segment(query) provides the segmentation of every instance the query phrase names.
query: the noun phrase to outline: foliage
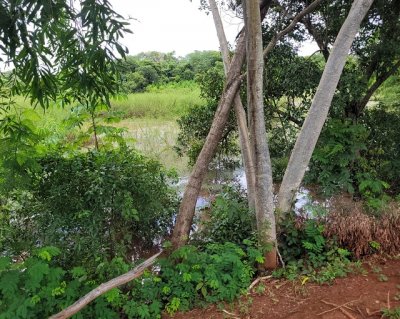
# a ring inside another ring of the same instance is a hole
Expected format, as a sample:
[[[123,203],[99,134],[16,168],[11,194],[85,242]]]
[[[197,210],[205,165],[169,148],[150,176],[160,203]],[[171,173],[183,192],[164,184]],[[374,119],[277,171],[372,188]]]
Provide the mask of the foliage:
[[[142,278],[136,280],[125,287],[115,288],[97,299],[73,318],[117,318],[119,313],[131,318],[160,318],[164,309],[171,314],[179,310],[187,310],[197,305],[220,301],[231,301],[246,290],[254,274],[254,266],[263,260],[261,252],[250,246],[243,249],[232,243],[210,244],[202,250],[192,246],[185,246],[176,251],[167,259],[160,259],[154,272],[146,271]],[[39,250],[27,260],[16,263],[5,257],[0,257],[0,319],[22,318],[45,318],[67,306],[102,282],[128,270],[128,265],[118,258],[98,265],[92,274],[83,267],[75,267],[68,271],[54,265],[61,251],[53,247],[46,247]]]
[[[189,159],[189,164],[193,165],[202,148],[211,125],[212,120],[217,106],[211,102],[202,106],[194,107],[190,108],[188,114],[181,117],[178,121],[180,132],[177,139],[176,150],[180,156],[187,155]],[[228,123],[224,130],[223,136],[219,144],[216,154],[217,165],[220,164],[231,164],[237,154],[238,156],[238,146],[235,139],[238,136],[234,129],[235,125],[235,120],[232,112]]]
[[[2,221],[9,232],[2,240],[4,246],[14,254],[20,254],[16,249],[20,239],[16,236],[22,231],[26,232],[23,238],[30,238],[30,243],[24,249],[30,249],[38,245],[55,245],[61,248],[63,262],[69,265],[84,262],[89,267],[94,265],[96,257],[107,258],[122,256],[128,260],[153,247],[154,243],[167,234],[172,224],[172,216],[175,212],[177,203],[175,192],[168,184],[174,180],[174,175],[163,169],[158,162],[147,159],[132,149],[122,148],[114,150],[104,150],[73,154],[67,157],[59,153],[47,155],[40,160],[42,170],[34,176],[29,196],[17,192],[13,203],[2,207],[3,214],[8,217]],[[32,200],[23,200],[28,196]]]
[[[175,52],[165,53],[152,51],[150,52],[144,52],[134,56],[128,56],[126,60],[120,61],[119,68],[122,74],[122,89],[126,94],[146,91],[149,86],[160,85],[164,85],[170,83],[177,83],[183,81],[193,81],[198,74],[205,72],[214,66],[221,58],[219,52],[213,51],[196,51],[191,53],[184,57],[175,57]]]
[[[204,221],[200,221],[199,231],[194,234],[195,238],[200,240],[202,242],[210,242],[219,243],[232,242],[239,245],[246,239],[250,239],[255,237],[254,228],[255,230],[255,219],[254,212],[249,211],[247,200],[245,196],[237,190],[232,188],[226,190],[212,201],[210,208],[201,213],[207,217],[204,217]]]
[[[39,117],[35,111],[27,109],[22,110],[17,110],[4,115],[0,120],[0,156],[1,166],[0,171],[1,181],[0,179],[1,189],[9,190],[21,186],[27,183],[29,179],[28,172],[37,170],[39,167],[36,159],[38,155],[38,144],[43,138],[45,133],[39,131],[35,124]]]
[[[245,291],[251,281],[256,263],[263,261],[261,252],[247,245],[245,250],[232,243],[227,243],[221,244],[208,244],[203,250],[192,246],[185,246],[174,252],[170,258],[159,260],[160,270],[158,274],[146,273],[143,280],[135,285],[132,294],[133,300],[125,305],[125,310],[129,309],[128,318],[155,318],[160,308],[164,306],[167,312],[171,314],[179,310],[188,310],[193,307],[212,302],[225,301],[231,301]]]
[[[360,156],[360,150],[366,150],[365,143],[368,133],[363,125],[353,124],[349,121],[336,120],[332,119],[327,124],[322,132],[312,158],[309,171],[307,174],[306,181],[311,182],[315,182],[321,186],[324,194],[328,196],[339,190],[344,190],[354,194],[354,187],[355,175],[358,169],[357,164],[357,160]]]
[[[99,103],[109,104],[109,96],[118,92],[118,74],[116,64],[116,56],[125,57],[126,49],[118,42],[125,32],[130,32],[126,27],[128,23],[112,9],[109,2],[99,2],[94,0],[76,1],[33,1],[29,0],[19,1],[11,0],[0,4],[1,19],[0,30],[0,42],[1,60],[14,67],[4,76],[0,76],[0,88],[9,87],[9,98],[16,94],[28,95],[32,102],[38,103],[44,107],[49,106],[50,101],[61,97],[62,101],[68,103],[73,100],[84,101],[90,101],[92,105]],[[2,100],[4,106],[8,108],[9,102]]]
[[[96,286],[96,282],[88,279],[86,270],[81,267],[75,267],[68,271],[54,265],[53,260],[56,256],[60,254],[60,250],[54,247],[45,247],[35,252],[33,256],[24,261],[15,263],[6,257],[0,257],[0,318],[4,319],[25,318],[46,318],[65,307],[71,304],[78,298]],[[107,296],[103,296],[98,298],[90,305],[81,311],[75,318],[84,318],[101,315],[101,318],[117,318],[117,313],[108,304]]]
[[[367,150],[363,154],[367,161],[369,167],[377,179],[387,182],[390,186],[390,193],[395,194],[400,191],[400,183],[397,172],[400,170],[400,136],[398,128],[400,121],[400,115],[398,111],[392,110],[387,106],[382,103],[375,107],[367,110],[361,119],[363,124],[365,125],[370,133],[367,142],[366,140]]]
[[[386,308],[385,308],[381,310],[382,314],[382,318],[396,319],[400,319],[400,307],[397,307],[392,309]]]
[[[309,209],[317,214],[310,218],[303,218],[292,215],[279,225],[279,242],[281,254],[283,259],[286,263],[286,267],[275,271],[275,275],[279,277],[285,277],[291,280],[304,276],[308,279],[321,283],[330,282],[337,277],[343,277],[351,270],[349,258],[350,253],[345,249],[338,247],[334,240],[326,237],[324,233],[325,229],[325,225],[323,217],[318,206],[310,206]]]
[[[400,119],[397,113],[386,109],[381,105],[366,111],[358,124],[348,120],[329,119],[321,135],[311,161],[310,169],[306,176],[306,181],[316,183],[320,185],[325,195],[330,195],[340,190],[344,190],[361,196],[372,211],[379,211],[384,207],[388,200],[387,192],[394,194],[398,192],[399,185],[396,173],[399,167],[399,136],[397,128]]]

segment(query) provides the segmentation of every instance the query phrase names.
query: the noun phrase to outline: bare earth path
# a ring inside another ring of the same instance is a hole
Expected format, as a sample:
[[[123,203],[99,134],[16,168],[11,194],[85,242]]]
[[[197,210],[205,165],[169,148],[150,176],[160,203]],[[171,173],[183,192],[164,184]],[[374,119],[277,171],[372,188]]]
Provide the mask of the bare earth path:
[[[196,309],[189,312],[176,314],[173,319],[216,319],[229,318],[252,319],[295,319],[299,318],[322,319],[376,319],[382,317],[381,308],[394,308],[400,306],[400,258],[389,260],[381,258],[364,265],[367,274],[350,275],[348,278],[338,279],[331,285],[320,286],[313,284],[301,285],[300,281],[296,284],[290,282],[271,279],[261,282],[265,289],[262,293],[260,288],[254,288],[250,294],[233,305],[213,306],[206,309]]]

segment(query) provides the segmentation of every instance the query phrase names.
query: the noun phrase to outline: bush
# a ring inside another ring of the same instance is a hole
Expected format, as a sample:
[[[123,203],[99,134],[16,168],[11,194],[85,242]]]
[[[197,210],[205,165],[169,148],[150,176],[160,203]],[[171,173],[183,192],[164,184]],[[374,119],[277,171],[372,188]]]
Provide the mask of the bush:
[[[355,125],[348,121],[344,121],[332,119],[327,124],[320,136],[317,146],[313,154],[310,165],[310,169],[306,176],[306,182],[314,182],[321,186],[324,194],[328,196],[338,191],[343,190],[353,194],[355,190],[354,186],[356,182],[356,173],[361,173],[358,161],[360,157],[360,151],[366,149],[366,140],[368,133],[364,126],[360,125]]]
[[[255,222],[255,214],[249,210],[247,199],[240,191],[230,188],[220,195],[218,195],[212,203],[210,209],[200,212],[206,216],[200,221],[200,231],[195,234],[195,238],[201,242],[210,243],[208,242],[219,243],[232,242],[240,245],[246,239],[250,239],[255,237],[255,231],[256,227]]]
[[[174,252],[169,258],[161,259],[152,271],[146,271],[142,277],[123,287],[113,289],[97,299],[82,310],[73,318],[117,318],[121,316],[129,318],[161,318],[161,312],[165,311],[171,314],[179,310],[187,310],[195,306],[218,301],[231,301],[245,291],[253,277],[256,263],[263,262],[262,253],[250,245],[243,249],[232,243],[211,244],[201,249],[191,246],[185,246]],[[54,262],[61,251],[53,247],[46,247],[38,251],[24,262],[15,263],[4,257],[0,258],[0,319],[45,318],[71,304],[100,283],[128,270],[128,265],[118,258],[110,262],[104,262],[98,265],[94,274],[82,267],[75,267],[68,271],[56,266]]]
[[[170,258],[159,260],[160,272],[156,273],[147,272],[143,279],[137,281],[132,292],[133,299],[124,306],[129,318],[157,318],[157,309],[164,309],[171,314],[179,310],[188,310],[196,306],[223,301],[232,301],[247,289],[254,275],[256,263],[263,262],[262,253],[252,246],[247,245],[244,249],[232,243],[209,244],[202,249],[191,246],[185,246],[174,252]]]
[[[285,277],[292,280],[296,279],[301,275],[308,279],[321,283],[329,282],[336,278],[345,276],[350,270],[350,252],[338,246],[334,238],[327,236],[325,230],[327,226],[325,220],[325,215],[319,206],[310,206],[311,212],[317,212],[311,217],[304,217],[293,215],[281,222],[279,226],[279,246],[283,259],[286,263],[286,267],[275,271],[274,274],[279,277]]]
[[[58,154],[45,156],[40,162],[42,170],[34,176],[30,192],[31,200],[21,200],[21,196],[15,198],[17,203],[1,208],[8,217],[4,222],[15,243],[5,239],[2,244],[7,246],[7,250],[15,254],[21,253],[16,234],[23,229],[30,242],[24,249],[28,251],[37,246],[55,245],[61,249],[64,263],[71,265],[83,263],[89,266],[95,263],[96,257],[110,259],[117,256],[123,256],[127,261],[150,249],[165,236],[169,233],[172,225],[172,216],[176,212],[177,202],[176,191],[169,185],[174,179],[174,175],[164,169],[158,162],[148,159],[131,149],[122,148],[114,150],[94,151],[86,153],[77,153],[68,158]]]
[[[86,270],[81,267],[76,267],[68,271],[54,265],[52,258],[60,254],[60,250],[54,247],[45,247],[33,253],[33,256],[22,262],[16,263],[5,257],[0,257],[0,319],[46,318],[71,304],[96,286],[96,282],[88,279]],[[108,304],[109,297],[106,295],[97,299],[73,318],[81,319],[101,316],[101,318],[116,318],[117,314]]]

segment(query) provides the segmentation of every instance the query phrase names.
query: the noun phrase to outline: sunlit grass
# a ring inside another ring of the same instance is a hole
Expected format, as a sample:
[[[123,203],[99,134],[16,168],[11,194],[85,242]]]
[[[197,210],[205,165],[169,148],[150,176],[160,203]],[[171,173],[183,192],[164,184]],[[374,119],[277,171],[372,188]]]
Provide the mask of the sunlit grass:
[[[112,100],[112,111],[121,112],[124,118],[146,118],[169,119],[176,119],[182,115],[187,113],[190,107],[203,104],[204,100],[200,98],[200,90],[197,85],[179,86],[169,86],[157,88],[152,88],[147,92],[131,94],[127,96]]]
[[[147,92],[142,93],[130,94],[126,97],[112,100],[111,112],[115,112],[123,119],[118,123],[104,124],[126,129],[127,143],[133,146],[144,154],[159,161],[168,168],[174,169],[182,176],[188,173],[187,158],[178,156],[174,149],[179,130],[176,120],[182,115],[186,113],[190,107],[204,103],[200,96],[200,91],[197,85],[193,83],[186,83],[149,88]],[[40,106],[33,109],[37,115],[33,118],[38,131],[51,132],[52,138],[58,138],[74,132],[80,128],[68,128],[64,121],[71,115],[71,106],[63,108],[57,105],[53,105],[44,111]],[[24,109],[32,109],[29,100],[22,97],[15,97],[14,111],[23,112]],[[86,131],[91,124],[88,122],[83,125],[81,129]],[[102,116],[98,116],[97,121],[102,123]]]

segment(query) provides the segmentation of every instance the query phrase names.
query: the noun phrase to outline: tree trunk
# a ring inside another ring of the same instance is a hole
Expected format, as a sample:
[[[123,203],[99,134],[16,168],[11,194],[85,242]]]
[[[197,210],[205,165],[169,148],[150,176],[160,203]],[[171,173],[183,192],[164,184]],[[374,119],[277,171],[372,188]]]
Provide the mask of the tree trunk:
[[[221,138],[229,115],[230,108],[237,93],[242,80],[240,73],[245,57],[245,37],[243,32],[238,40],[237,49],[231,64],[228,74],[226,84],[209,132],[203,147],[196,161],[191,174],[182,199],[173,233],[171,240],[174,248],[177,248],[187,243],[191,225],[194,217],[196,201],[200,192],[202,183],[210,162],[215,154],[216,149]]]
[[[338,34],[327,62],[309,112],[296,141],[296,143],[291,155],[280,189],[278,197],[278,206],[279,212],[284,215],[290,211],[295,194],[301,183],[323,126],[328,114],[329,109],[351,45],[360,27],[362,21],[374,0],[355,0],[353,3],[349,13]]]
[[[249,206],[250,208],[254,208],[255,194],[255,179],[254,166],[251,151],[245,112],[243,106],[239,93],[237,93],[234,100],[234,108],[238,126],[239,136],[239,140],[247,184],[247,191]],[[227,75],[230,67],[230,60],[228,44],[219,12],[215,0],[209,0],[210,9],[212,13],[222,55],[224,66],[225,75]]]
[[[197,159],[185,190],[178,214],[176,223],[171,240],[175,248],[182,246],[187,242],[195,211],[195,207],[198,195],[199,195],[203,179],[207,171],[209,162],[211,161],[221,136],[229,114],[229,109],[233,99],[236,94],[240,84],[232,85],[236,78],[240,77],[240,71],[244,61],[245,55],[245,39],[244,32],[241,32],[238,41],[236,51],[231,63],[227,78],[227,82],[220,102],[213,120],[213,123],[202,150]],[[295,26],[304,16],[312,11],[322,0],[314,0],[311,4],[296,16],[294,18],[290,25],[276,35],[264,51],[265,56],[271,51],[279,39],[292,30]],[[261,17],[260,21],[264,18],[273,0],[263,0],[260,5]]]
[[[260,13],[258,4],[258,0],[245,0],[244,5],[245,26],[246,34],[247,62],[247,91],[250,133],[250,139],[252,147],[256,178],[255,183],[256,188],[255,205],[257,224],[261,244],[273,243],[273,251],[266,256],[266,264],[268,268],[276,268],[277,264],[276,251],[276,235],[273,194],[272,170],[267,140],[264,115],[263,94],[263,76],[264,66],[261,23]]]

